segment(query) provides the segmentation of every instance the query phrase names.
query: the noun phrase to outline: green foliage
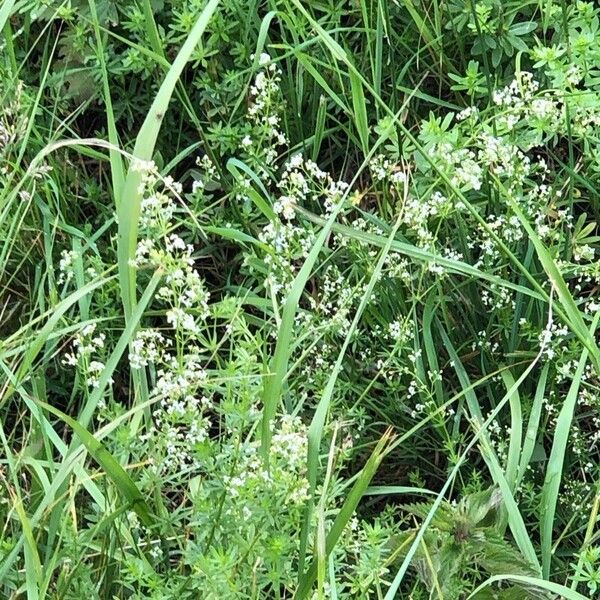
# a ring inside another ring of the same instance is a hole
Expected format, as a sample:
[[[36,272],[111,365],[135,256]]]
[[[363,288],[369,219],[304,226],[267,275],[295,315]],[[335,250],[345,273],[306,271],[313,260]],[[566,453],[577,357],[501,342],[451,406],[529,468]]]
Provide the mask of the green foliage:
[[[296,0],[25,0],[0,6],[0,283],[3,299],[0,323],[0,596],[11,600],[218,599],[578,599],[598,594],[597,520],[600,504],[599,269],[600,105],[600,10],[594,3],[547,0],[387,0],[311,2]]]
[[[429,591],[442,597],[461,597],[474,589],[478,577],[508,573],[535,576],[536,571],[521,555],[518,551],[503,539],[498,530],[501,494],[498,489],[490,488],[483,491],[472,493],[464,497],[456,504],[442,503],[436,512],[422,543],[411,564]],[[521,586],[513,586],[502,591],[503,597],[516,597],[517,592],[523,598],[544,598],[549,597],[541,591],[530,591]],[[404,510],[421,522],[426,518],[433,504],[429,502],[402,506]],[[392,542],[401,549],[415,533],[408,530]],[[484,598],[485,594],[481,593],[474,596]]]
[[[575,582],[580,582],[584,583],[591,594],[595,594],[599,588],[600,582],[600,572],[599,568],[600,554],[600,549],[597,547],[589,547],[583,551],[580,557],[580,563],[571,565],[575,570],[572,577]]]

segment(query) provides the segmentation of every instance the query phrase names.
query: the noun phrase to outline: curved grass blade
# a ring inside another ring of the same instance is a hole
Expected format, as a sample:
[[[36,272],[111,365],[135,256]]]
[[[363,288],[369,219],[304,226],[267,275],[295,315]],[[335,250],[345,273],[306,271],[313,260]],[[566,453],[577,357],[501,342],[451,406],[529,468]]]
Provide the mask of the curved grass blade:
[[[151,160],[160,130],[163,117],[168,108],[169,102],[184,68],[196,47],[220,1],[221,0],[209,0],[184,43],[163,81],[137,136],[133,153],[134,159],[147,161]],[[139,189],[142,175],[130,165],[118,203],[119,234],[118,253],[119,275],[125,318],[129,320],[136,301],[136,269],[130,265],[130,260],[134,258],[137,244],[138,228],[141,200]]]
[[[536,588],[545,590],[557,594],[565,600],[588,600],[590,599],[562,585],[542,579],[526,576],[506,574],[501,574],[491,577],[475,589],[469,596],[467,600],[474,597],[479,592],[492,584],[497,582],[508,581],[519,583]]]
[[[287,372],[289,356],[293,334],[293,327],[296,313],[302,293],[324,244],[330,232],[345,199],[345,196],[333,210],[315,241],[311,250],[294,280],[284,306],[276,344],[270,366],[271,373],[266,377],[262,395],[263,413],[261,431],[261,453],[267,464],[272,435],[271,426],[281,394],[284,379]]]
[[[15,386],[21,383],[28,374],[35,359],[44,346],[48,338],[64,315],[66,311],[95,289],[106,283],[110,279],[102,279],[83,286],[53,307],[50,316],[42,328],[33,336],[33,340],[27,348],[15,377],[15,384],[8,386],[1,399],[0,404],[6,401],[12,394],[15,390]]]
[[[40,401],[35,402],[49,412],[57,416],[73,429],[89,453],[96,461],[110,478],[129,505],[136,513],[145,526],[151,526],[154,521],[150,514],[148,506],[143,496],[131,478],[106,448],[77,421],[53,406]]]
[[[361,78],[356,76],[355,71],[349,71],[351,86],[353,112],[355,124],[359,137],[364,155],[368,155],[369,137],[369,130],[365,95]]]
[[[96,41],[97,57],[102,76],[103,94],[104,103],[106,108],[107,127],[108,137],[111,147],[109,151],[112,183],[115,198],[120,198],[121,191],[125,176],[122,156],[116,149],[119,145],[119,141],[114,113],[105,57],[104,46],[100,32],[100,27],[95,0],[89,0],[89,4],[93,18],[93,25]]]
[[[541,372],[538,381],[525,436],[516,482],[517,487],[519,485],[531,460],[538,437],[539,425],[542,409],[545,389],[550,363],[546,363]]]
[[[514,387],[514,376],[507,370],[502,372],[502,378],[507,390],[515,389],[509,400],[511,416],[511,425],[509,445],[505,470],[506,479],[511,491],[515,492],[519,465],[519,458],[521,454],[522,436],[523,427],[522,416],[521,402],[518,389]]]
[[[0,9],[0,31],[4,29],[4,27],[8,20],[11,14],[11,12],[15,4],[16,0],[5,0],[5,1]]]
[[[103,396],[105,389],[109,382],[122,356],[133,337],[136,329],[148,305],[152,299],[155,291],[162,277],[162,272],[157,270],[148,284],[140,301],[136,306],[131,317],[119,338],[98,380],[98,385],[90,395],[86,403],[81,410],[77,420],[82,426],[87,427],[100,400]]]
[[[437,492],[423,488],[418,488],[407,486],[371,486],[364,492],[364,496],[371,495],[437,495]]]
[[[377,444],[364,467],[360,472],[342,507],[337,515],[325,540],[324,557],[328,557],[331,553],[355,511],[361,499],[365,494],[372,479],[386,454],[386,449],[391,439],[391,430],[387,430]],[[301,575],[298,588],[294,596],[294,600],[302,600],[309,595],[318,573],[318,562],[316,559],[311,565],[306,573]]]
[[[240,170],[250,177],[262,192],[262,196],[254,189],[250,186],[246,191],[246,193],[260,211],[271,221],[277,218],[275,212],[265,199],[269,197],[268,193],[262,182],[255,172],[243,162],[238,159],[230,158],[226,165],[227,170],[237,179],[241,179]]]
[[[496,177],[496,184],[523,226],[536,251],[539,261],[551,282],[566,316],[566,321],[588,351],[598,372],[600,372],[600,350],[592,332],[589,331],[581,313],[560,271],[550,253],[531,225],[521,208],[511,195]]]
[[[13,491],[6,485],[6,490],[11,501],[12,507],[16,512],[21,524],[22,536],[24,544],[25,576],[25,584],[28,600],[37,600],[43,577],[43,570],[31,522],[24,508],[17,474],[18,470],[14,463],[12,452],[7,440],[3,427],[0,422],[0,435],[9,472],[13,481]]]
[[[565,400],[557,418],[554,437],[551,452],[546,471],[541,500],[541,543],[543,575],[547,579],[550,573],[554,519],[555,516],[568,440],[574,415],[580,385],[589,354],[588,349],[584,348]],[[600,319],[600,313],[596,313],[590,333],[593,336]]]
[[[523,555],[530,563],[535,570],[542,571],[530,536],[513,494],[515,484],[509,479],[514,469],[515,475],[517,466],[516,462],[509,472],[508,465],[506,471],[502,469],[500,462],[488,436],[477,397],[473,389],[468,375],[461,361],[445,331],[438,323],[438,327],[447,351],[452,361],[462,388],[465,390],[465,396],[469,410],[471,423],[475,431],[481,434],[481,452],[495,484],[499,487],[502,494],[505,510],[502,510],[500,528],[504,529],[508,521],[512,534],[519,549]],[[507,400],[511,406],[511,413],[515,395],[523,379],[523,374],[517,383],[512,378],[512,384],[507,386],[507,391],[502,402]],[[515,456],[510,456],[509,459],[515,460]],[[502,372],[505,377],[506,371]]]
[[[425,263],[433,263],[441,266],[448,272],[476,278],[510,289],[535,299],[545,300],[544,296],[537,291],[511,282],[489,273],[483,271],[467,263],[437,255],[407,243],[393,239],[391,246],[393,251]],[[353,239],[359,240],[375,246],[381,247],[385,246],[387,238],[376,234],[360,231],[346,225],[336,223],[332,226],[332,230]],[[298,212],[312,222],[319,224],[324,224],[325,220],[304,209],[298,208]]]
[[[316,488],[319,465],[319,454],[326,420],[338,376],[342,368],[344,357],[359,323],[363,313],[369,301],[389,253],[392,241],[402,222],[399,216],[380,254],[377,263],[372,272],[369,282],[347,332],[335,363],[324,390],[318,403],[308,431],[308,452],[307,461],[308,479],[312,497],[307,501],[300,541],[300,550],[299,571],[303,571],[306,550],[314,503],[313,498]]]
[[[432,505],[427,516],[423,521],[414,539],[383,600],[394,600],[394,599],[417,549],[427,529],[458,473],[462,465],[470,451],[480,439],[508,401],[513,390],[511,389],[505,394],[496,407],[478,429],[473,437],[456,461],[446,481]],[[541,351],[515,382],[515,387],[520,386],[536,365],[541,357]],[[403,435],[398,441],[404,439]],[[396,445],[391,445],[391,449]]]

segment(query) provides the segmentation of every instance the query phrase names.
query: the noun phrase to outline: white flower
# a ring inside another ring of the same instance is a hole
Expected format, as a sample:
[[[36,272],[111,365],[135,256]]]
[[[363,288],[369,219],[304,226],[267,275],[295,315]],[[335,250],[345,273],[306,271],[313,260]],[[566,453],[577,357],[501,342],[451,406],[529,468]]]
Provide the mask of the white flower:
[[[295,217],[295,201],[293,197],[287,196],[281,196],[278,200],[274,205],[274,209],[277,213],[282,215],[285,219],[290,220]]]
[[[176,307],[167,311],[166,316],[167,322],[175,328],[180,328],[191,333],[196,333],[200,330],[195,320],[194,316]]]
[[[74,251],[63,250],[61,253],[61,258],[59,262],[59,269],[60,273],[57,282],[60,284],[65,283],[69,281],[73,278],[74,274],[74,270],[73,269],[75,260],[79,257],[78,253]]]
[[[129,354],[129,360],[132,368],[138,369],[148,365],[148,364],[157,362],[161,357],[168,342],[161,333],[154,329],[146,329],[138,331],[135,338],[131,344],[131,351]]]
[[[260,66],[264,66],[270,62],[271,58],[269,54],[264,52],[260,54],[259,59],[259,64]]]
[[[478,111],[477,107],[470,106],[460,111],[456,116],[456,121],[461,121],[466,120],[470,118],[476,118],[478,115]]]

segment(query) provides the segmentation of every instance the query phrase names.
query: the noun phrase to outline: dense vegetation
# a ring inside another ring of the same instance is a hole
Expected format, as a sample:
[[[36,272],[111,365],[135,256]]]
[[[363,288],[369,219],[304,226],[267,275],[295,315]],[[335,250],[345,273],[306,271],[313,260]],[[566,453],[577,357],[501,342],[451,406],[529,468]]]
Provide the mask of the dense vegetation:
[[[0,6],[0,332],[0,598],[29,600],[198,599],[580,599],[600,595],[600,346],[600,230],[600,10],[592,1],[536,0],[4,0]]]

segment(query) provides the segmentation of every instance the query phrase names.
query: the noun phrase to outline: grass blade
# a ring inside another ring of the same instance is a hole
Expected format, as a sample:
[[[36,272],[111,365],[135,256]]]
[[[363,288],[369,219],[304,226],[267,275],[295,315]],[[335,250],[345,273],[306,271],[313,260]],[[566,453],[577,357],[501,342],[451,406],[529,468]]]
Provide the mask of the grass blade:
[[[6,0],[0,8],[0,31],[3,30],[11,14],[13,8],[15,4],[16,0]]]
[[[518,455],[510,457],[515,463],[510,469],[503,470],[487,433],[487,429],[484,425],[479,402],[470,382],[468,375],[446,333],[440,325],[439,330],[446,348],[452,361],[461,385],[465,391],[465,396],[470,414],[470,421],[475,431],[480,434],[482,455],[489,470],[495,484],[499,487],[503,497],[504,507],[503,516],[500,526],[501,530],[508,523],[516,543],[524,557],[529,561],[534,568],[541,570],[534,546],[513,494],[514,488],[509,477],[514,477],[516,473]],[[514,398],[523,379],[523,374],[518,383],[513,380],[504,397],[503,402],[514,403]],[[525,373],[531,370],[531,365]]]
[[[57,416],[73,429],[87,450],[110,478],[129,505],[136,513],[145,526],[151,526],[153,522],[148,506],[140,491],[127,473],[104,446],[77,421],[56,408],[46,403],[37,401],[40,407]]]
[[[523,428],[521,404],[518,388],[514,386],[515,381],[510,371],[502,371],[502,378],[507,390],[515,390],[509,399],[509,403],[511,415],[511,424],[509,446],[505,471],[506,479],[511,491],[514,493],[516,487],[517,475],[519,467],[519,460],[521,453],[522,434]]]
[[[118,340],[98,380],[98,385],[90,395],[87,402],[82,408],[78,417],[78,421],[83,427],[87,427],[101,398],[103,397],[106,387],[109,383],[114,372],[122,356],[133,337],[136,329],[148,305],[154,296],[154,293],[162,277],[162,271],[156,271],[145,290],[140,301],[136,306],[130,319]]]
[[[108,139],[111,146],[109,150],[113,191],[115,198],[120,198],[123,183],[125,178],[123,160],[121,154],[115,149],[119,147],[119,141],[113,108],[103,43],[101,37],[96,5],[95,0],[88,0],[93,18],[93,24],[96,41],[96,47],[98,60],[102,75],[103,97],[106,109]]]
[[[9,385],[3,394],[1,402],[3,403],[7,401],[15,390],[14,386],[20,384],[28,375],[35,359],[44,346],[50,335],[54,330],[58,323],[69,309],[92,291],[106,283],[109,279],[103,279],[90,283],[72,293],[51,310],[51,314],[43,327],[35,335],[32,342],[28,346],[16,375],[14,385]]]
[[[351,70],[349,73],[351,86],[354,122],[361,142],[363,152],[365,156],[369,153],[369,130],[365,95],[361,79],[356,76],[355,72]]]
[[[567,600],[588,600],[590,599],[562,585],[549,581],[532,577],[518,575],[502,574],[491,577],[475,589],[469,596],[467,600],[474,597],[479,592],[492,584],[497,582],[508,581],[519,583],[536,588],[558,594],[560,598]]]
[[[435,499],[427,516],[423,521],[414,539],[383,600],[394,600],[410,564],[430,523],[457,475],[469,452],[482,437],[489,426],[509,400],[513,390],[509,390],[498,403],[481,427],[476,430],[474,436],[457,459],[445,483]],[[520,386],[531,372],[541,357],[541,352],[530,364],[516,381],[514,386]],[[397,439],[397,444],[406,439],[406,434]],[[392,443],[390,450],[396,445]]]
[[[550,573],[552,541],[554,521],[559,494],[563,468],[569,435],[577,401],[578,393],[588,356],[588,351],[586,347],[582,353],[570,387],[562,407],[557,418],[554,437],[550,456],[547,467],[541,498],[541,543],[543,575],[547,579]],[[600,313],[596,313],[590,334],[593,335],[600,319]]]
[[[516,482],[517,487],[519,485],[531,460],[538,437],[540,421],[546,384],[550,363],[546,363],[541,372],[538,381],[525,436]]]
[[[394,227],[391,232],[386,245],[382,250],[365,291],[348,330],[329,378],[317,406],[309,428],[308,437],[308,479],[312,495],[315,492],[319,467],[319,454],[326,420],[338,376],[342,368],[344,356],[361,319],[363,313],[370,299],[390,249],[393,238],[401,224],[402,219],[398,218]],[[309,499],[306,504],[303,526],[300,544],[300,572],[303,568],[310,524],[312,520],[312,511],[315,500]]]
[[[589,352],[597,372],[600,372],[600,350],[592,332],[588,330],[582,315],[569,290],[560,271],[550,253],[541,240],[520,207],[511,195],[500,182],[496,181],[499,188],[526,231],[530,240],[533,244],[540,262],[552,284],[558,296],[561,305],[567,318],[567,323]]]
[[[196,47],[220,0],[209,0],[196,22],[163,81],[138,134],[133,153],[134,159],[151,160],[160,130],[163,117],[168,108],[172,94],[184,68]],[[123,186],[122,193],[117,201],[119,229],[118,259],[120,284],[126,319],[130,319],[136,300],[136,271],[129,261],[134,258],[138,239],[138,222],[140,211],[141,197],[138,189],[141,181],[141,174],[130,166]]]
[[[385,450],[391,439],[391,430],[388,430],[380,439],[360,473],[335,519],[325,541],[325,555],[329,556],[355,511],[361,499],[365,494],[372,479],[379,467],[385,455]],[[294,596],[294,600],[302,600],[309,595],[313,584],[317,576],[318,562],[314,561],[305,574],[301,575],[298,588]]]

